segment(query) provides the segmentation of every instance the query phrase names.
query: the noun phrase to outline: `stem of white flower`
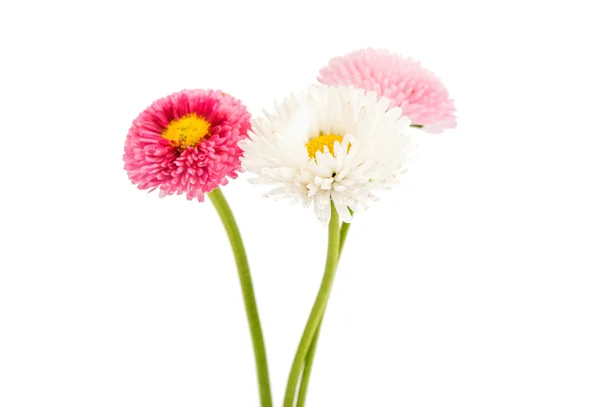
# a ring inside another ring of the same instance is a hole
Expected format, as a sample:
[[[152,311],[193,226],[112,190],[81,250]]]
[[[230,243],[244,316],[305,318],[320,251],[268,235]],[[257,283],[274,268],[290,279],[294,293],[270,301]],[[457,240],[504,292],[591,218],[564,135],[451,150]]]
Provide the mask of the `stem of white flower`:
[[[307,391],[315,355],[321,327],[324,315],[323,315],[319,321],[318,326],[313,339],[308,350],[299,388],[296,407],[303,407],[305,403]],[[340,232],[340,240],[338,258],[338,263],[341,256],[342,251],[350,225],[350,223],[343,223]]]
[[[300,375],[312,342],[316,335],[330,294],[338,263],[340,242],[340,234],[339,217],[332,201],[331,204],[331,218],[329,224],[329,233],[327,257],[324,274],[320,288],[302,336],[301,340],[294,359],[288,381],[284,401],[284,407],[293,407]]]

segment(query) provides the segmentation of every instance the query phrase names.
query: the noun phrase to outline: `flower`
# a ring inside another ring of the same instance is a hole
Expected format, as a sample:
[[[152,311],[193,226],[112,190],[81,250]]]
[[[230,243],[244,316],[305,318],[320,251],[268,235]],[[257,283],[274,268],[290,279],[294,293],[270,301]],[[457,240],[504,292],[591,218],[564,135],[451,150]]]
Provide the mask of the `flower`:
[[[352,52],[344,56],[331,59],[328,65],[320,70],[319,82],[330,86],[349,85],[375,91],[378,96],[390,98],[395,106],[402,108],[404,114],[408,116],[415,125],[423,126],[424,130],[433,133],[440,133],[445,129],[456,127],[455,109],[453,102],[449,97],[447,90],[440,80],[431,72],[422,67],[419,62],[386,51],[367,48]]]
[[[352,87],[324,87],[316,86],[287,98],[280,104],[275,105],[276,114],[265,112],[266,118],[253,119],[253,127],[249,138],[239,143],[245,153],[241,163],[244,169],[257,175],[251,182],[277,185],[265,196],[277,198],[290,197],[296,202],[302,202],[306,208],[313,203],[317,218],[326,224],[329,220],[331,199],[343,222],[350,222],[353,216],[348,209],[356,210],[358,206],[367,207],[369,202],[376,199],[374,191],[380,189],[389,189],[396,181],[397,174],[403,170],[407,160],[409,141],[406,131],[411,121],[402,115],[399,108],[388,109],[391,100],[384,98],[378,99],[375,93]]]
[[[158,100],[140,114],[133,122],[126,139],[124,156],[125,168],[132,183],[137,184],[139,189],[160,190],[160,196],[186,193],[187,199],[197,199],[202,203],[205,193],[228,183],[227,177],[236,178],[240,167],[241,150],[237,143],[246,136],[250,126],[250,115],[240,101],[225,93],[215,90],[184,90]]]

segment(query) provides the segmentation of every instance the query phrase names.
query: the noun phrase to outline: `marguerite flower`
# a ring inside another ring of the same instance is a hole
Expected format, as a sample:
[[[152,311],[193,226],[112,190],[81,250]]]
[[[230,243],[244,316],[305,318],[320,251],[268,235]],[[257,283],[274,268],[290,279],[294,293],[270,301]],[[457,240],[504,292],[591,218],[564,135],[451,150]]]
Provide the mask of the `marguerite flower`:
[[[449,97],[448,92],[440,80],[431,72],[422,67],[419,62],[391,53],[386,50],[363,49],[349,53],[344,56],[331,59],[328,65],[321,69],[318,79],[321,83],[332,86],[345,85],[351,85],[376,92],[378,96],[390,98],[395,106],[402,108],[404,114],[408,116],[414,124],[423,126],[426,131],[433,133],[440,133],[445,129],[456,127],[455,109],[453,102]]]
[[[375,93],[352,87],[312,87],[306,91],[294,94],[275,106],[276,114],[264,113],[267,117],[254,120],[250,138],[239,143],[244,151],[242,162],[243,168],[258,175],[252,181],[256,183],[274,184],[278,186],[266,195],[277,198],[288,197],[307,206],[313,204],[318,219],[325,223],[329,221],[331,199],[343,222],[350,222],[352,218],[349,209],[356,210],[358,206],[366,207],[369,202],[375,199],[374,191],[388,188],[394,183],[398,173],[403,170],[407,160],[409,141],[406,131],[411,121],[402,115],[399,108],[388,109],[391,100],[384,98],[378,99]]]
[[[240,167],[241,150],[238,146],[238,142],[245,137],[250,126],[250,115],[240,101],[225,93],[215,90],[184,90],[156,101],[135,119],[126,138],[124,160],[126,170],[131,181],[141,189],[160,190],[160,196],[186,193],[187,198],[203,201],[204,194],[228,182],[227,177],[236,178]]]

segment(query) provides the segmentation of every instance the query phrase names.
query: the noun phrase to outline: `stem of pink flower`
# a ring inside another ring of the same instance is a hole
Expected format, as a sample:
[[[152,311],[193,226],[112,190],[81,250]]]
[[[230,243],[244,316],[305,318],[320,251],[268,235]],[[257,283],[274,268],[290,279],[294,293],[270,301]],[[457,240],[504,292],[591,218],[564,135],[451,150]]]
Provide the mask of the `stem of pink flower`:
[[[252,340],[254,351],[259,388],[260,398],[262,407],[272,407],[272,399],[266,351],[260,320],[255,297],[253,285],[247,258],[241,236],[232,212],[220,188],[216,188],[208,194],[221,219],[228,236],[232,248],[236,263]]]
[[[315,355],[321,327],[324,315],[323,315],[319,321],[316,332],[308,350],[299,388],[296,407],[303,407],[305,403],[307,391]],[[340,232],[340,240],[338,258],[338,262],[341,257],[342,251],[350,225],[350,223],[343,223]]]
[[[343,223],[340,232],[340,242],[339,253],[339,257],[341,257],[341,255],[346,238],[350,227],[350,223]]]
[[[298,392],[297,402],[296,407],[303,407],[305,403],[307,390],[312,369],[313,362],[316,350],[317,343],[319,336],[322,322],[321,318],[317,327],[312,343],[311,343],[307,354]]]
[[[293,407],[298,383],[309,349],[318,329],[330,294],[337,266],[339,256],[340,236],[339,216],[332,202],[331,205],[331,218],[329,224],[329,233],[327,257],[324,274],[320,288],[306,325],[298,348],[293,362],[287,385],[284,401],[284,407]]]

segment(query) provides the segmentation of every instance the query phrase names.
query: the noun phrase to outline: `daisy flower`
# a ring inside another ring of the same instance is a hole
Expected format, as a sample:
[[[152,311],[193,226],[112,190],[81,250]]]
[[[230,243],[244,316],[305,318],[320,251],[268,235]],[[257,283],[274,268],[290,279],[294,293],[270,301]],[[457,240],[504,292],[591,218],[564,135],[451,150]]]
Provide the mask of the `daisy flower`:
[[[185,193],[188,199],[204,200],[204,194],[228,182],[227,177],[235,179],[240,168],[241,150],[238,146],[238,142],[247,136],[247,132],[250,126],[250,115],[240,101],[225,93],[215,90],[184,90],[158,100],[140,114],[133,122],[126,139],[124,156],[125,168],[130,179],[139,189],[160,190],[160,196]]]
[[[378,96],[390,98],[394,106],[402,108],[404,114],[408,116],[414,124],[431,133],[440,133],[445,129],[456,128],[456,121],[454,103],[449,97],[448,92],[440,80],[431,72],[422,67],[419,62],[386,51],[367,48],[352,52],[344,56],[331,59],[328,65],[321,69],[318,79],[322,84],[334,86],[343,85],[351,85],[376,92]]]
[[[277,185],[266,196],[277,198],[289,197],[307,207],[313,204],[318,219],[325,223],[329,222],[332,200],[342,220],[349,223],[353,219],[349,209],[354,211],[359,207],[367,207],[369,202],[376,199],[374,192],[380,189],[389,189],[396,181],[397,174],[404,169],[407,159],[409,141],[406,130],[411,121],[402,115],[399,108],[389,108],[390,100],[386,98],[378,98],[375,93],[352,87],[317,87],[290,96],[275,106],[275,114],[265,112],[266,117],[254,120],[250,137],[239,144],[245,152],[241,162],[244,169],[257,175],[251,182]]]

